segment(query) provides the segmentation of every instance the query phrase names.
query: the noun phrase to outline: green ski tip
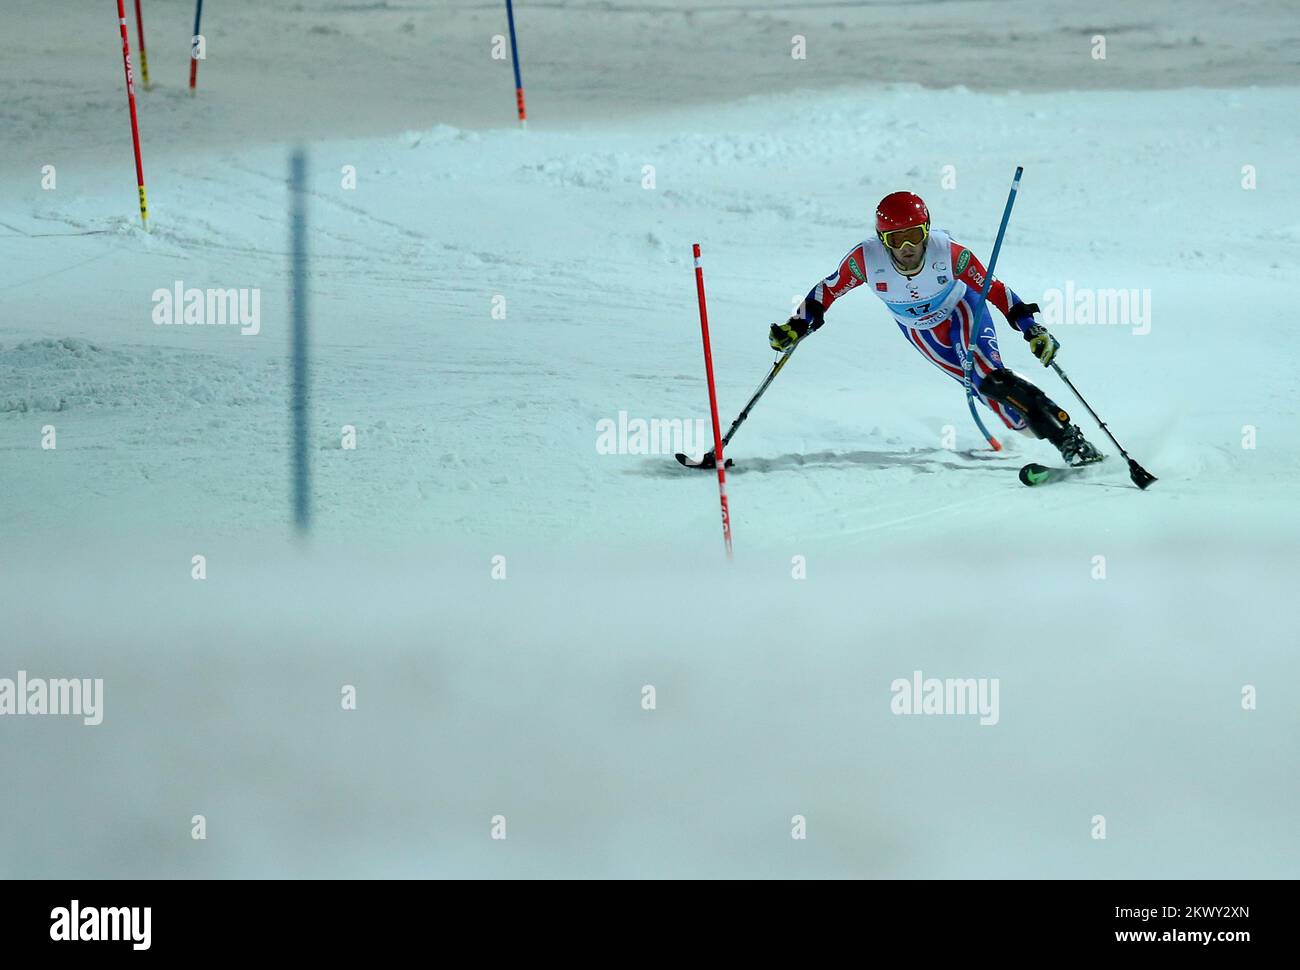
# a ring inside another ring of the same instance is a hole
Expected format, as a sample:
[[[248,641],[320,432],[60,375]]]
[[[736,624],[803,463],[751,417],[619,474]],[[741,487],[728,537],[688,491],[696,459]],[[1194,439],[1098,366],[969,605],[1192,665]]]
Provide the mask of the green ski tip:
[[[1052,472],[1050,468],[1032,462],[1022,467],[1019,473],[1020,481],[1027,486],[1033,486],[1041,484],[1051,478]]]

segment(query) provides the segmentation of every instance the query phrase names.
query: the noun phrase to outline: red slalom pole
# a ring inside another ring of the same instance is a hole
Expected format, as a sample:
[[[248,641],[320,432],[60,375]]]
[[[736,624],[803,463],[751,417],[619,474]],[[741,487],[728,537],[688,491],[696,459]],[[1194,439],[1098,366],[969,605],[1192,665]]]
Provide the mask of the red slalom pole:
[[[695,275],[712,422],[715,444],[714,452],[718,479],[724,540],[728,559],[733,559],[733,545],[725,478],[725,460],[716,397],[702,268],[700,247],[697,242],[693,247]]]
[[[135,0],[135,10],[142,82],[147,91],[150,87],[145,38],[143,30],[141,4],[143,0]]]
[[[130,55],[127,23],[123,0],[117,0],[125,75],[134,148],[140,211],[144,229],[148,229],[148,216],[145,185],[143,173],[135,94],[134,78]]]
[[[189,86],[191,94],[196,93],[196,83],[199,46],[201,39],[200,25],[202,8],[202,0],[197,0],[194,27],[191,44],[191,61],[189,79]]]

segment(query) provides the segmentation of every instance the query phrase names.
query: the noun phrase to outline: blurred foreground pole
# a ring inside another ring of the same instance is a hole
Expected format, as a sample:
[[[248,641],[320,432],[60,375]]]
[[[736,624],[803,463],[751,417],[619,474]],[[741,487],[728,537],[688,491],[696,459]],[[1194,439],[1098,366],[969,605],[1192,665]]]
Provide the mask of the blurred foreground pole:
[[[728,559],[733,559],[732,535],[725,478],[725,459],[717,405],[708,326],[700,247],[698,243],[693,245],[693,250],[696,284],[709,398],[715,445],[714,453],[718,479],[724,540]]]
[[[526,127],[526,115],[524,89],[522,84],[513,12],[512,0],[506,0],[513,66],[516,89],[516,98],[519,121],[521,127]]]
[[[117,4],[128,101],[134,149],[140,212],[144,229],[148,229],[148,214],[139,135],[133,71],[130,58],[128,32],[126,17],[123,0],[117,0]]]
[[[310,477],[308,442],[308,395],[309,385],[308,360],[306,217],[305,209],[306,187],[306,161],[304,152],[298,148],[291,157],[290,170],[291,210],[291,367],[292,489],[295,527],[304,534],[310,526]]]

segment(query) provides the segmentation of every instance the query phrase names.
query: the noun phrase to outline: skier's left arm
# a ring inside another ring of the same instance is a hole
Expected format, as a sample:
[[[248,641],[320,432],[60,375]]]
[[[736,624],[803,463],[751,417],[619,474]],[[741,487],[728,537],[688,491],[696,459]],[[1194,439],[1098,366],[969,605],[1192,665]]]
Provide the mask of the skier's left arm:
[[[1034,316],[1040,309],[1037,304],[1024,302],[1010,287],[994,277],[989,286],[987,301],[997,307],[1014,329],[1020,331],[1030,345],[1031,352],[1046,366],[1052,362],[1060,344]],[[951,245],[951,258],[956,278],[978,291],[983,288],[987,274],[985,267],[971,251],[953,241]]]

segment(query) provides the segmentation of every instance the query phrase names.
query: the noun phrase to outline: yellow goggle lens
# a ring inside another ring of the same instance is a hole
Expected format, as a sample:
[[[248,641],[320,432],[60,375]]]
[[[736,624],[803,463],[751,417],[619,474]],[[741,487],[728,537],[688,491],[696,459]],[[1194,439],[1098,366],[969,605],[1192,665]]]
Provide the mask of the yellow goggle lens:
[[[888,231],[881,234],[881,239],[888,248],[895,249],[909,243],[915,246],[921,245],[928,236],[928,228],[924,225],[920,225],[901,229]]]

